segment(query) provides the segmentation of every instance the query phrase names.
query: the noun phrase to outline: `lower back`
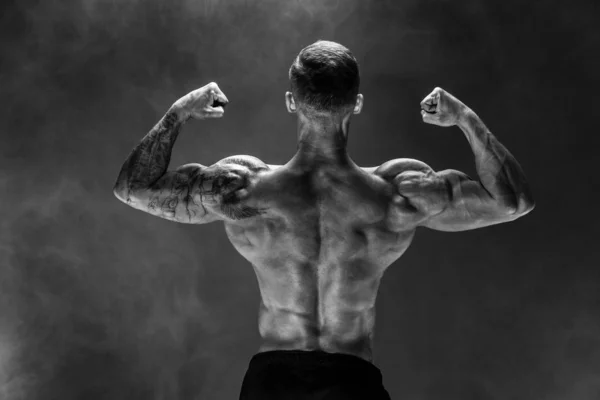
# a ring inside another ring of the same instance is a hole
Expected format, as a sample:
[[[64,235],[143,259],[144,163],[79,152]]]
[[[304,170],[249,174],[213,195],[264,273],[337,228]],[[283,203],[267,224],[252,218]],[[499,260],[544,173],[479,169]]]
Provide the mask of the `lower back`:
[[[259,331],[263,340],[259,352],[275,350],[320,350],[332,353],[341,353],[354,355],[372,362],[372,341],[375,318],[375,308],[358,312],[350,319],[346,313],[347,321],[320,325],[311,317],[307,317],[293,312],[267,308],[261,303],[259,314]]]

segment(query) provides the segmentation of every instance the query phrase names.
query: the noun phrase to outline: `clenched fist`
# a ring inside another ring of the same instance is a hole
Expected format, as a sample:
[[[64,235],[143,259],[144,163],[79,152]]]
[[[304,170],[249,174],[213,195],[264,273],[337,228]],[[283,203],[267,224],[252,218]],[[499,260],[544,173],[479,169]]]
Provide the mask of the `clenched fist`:
[[[456,125],[459,118],[467,111],[468,107],[455,97],[441,88],[437,87],[421,101],[421,113],[424,122],[445,127]]]
[[[182,113],[185,120],[189,118],[201,119],[216,118],[222,117],[224,113],[224,108],[229,102],[227,98],[214,81],[193,91],[182,97],[173,104],[173,107]]]

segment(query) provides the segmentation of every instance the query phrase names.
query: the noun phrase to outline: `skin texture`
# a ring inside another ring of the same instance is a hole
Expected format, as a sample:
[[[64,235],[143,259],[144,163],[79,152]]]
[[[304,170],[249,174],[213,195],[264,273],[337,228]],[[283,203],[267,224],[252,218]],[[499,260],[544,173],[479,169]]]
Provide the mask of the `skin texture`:
[[[479,180],[474,180],[456,170],[435,171],[423,162],[412,159],[396,159],[385,162],[378,167],[363,168],[356,165],[346,152],[350,116],[361,112],[364,97],[358,95],[354,109],[343,115],[304,112],[290,93],[286,93],[287,111],[298,115],[298,151],[286,165],[270,165],[252,156],[231,156],[211,165],[189,164],[167,172],[173,145],[184,123],[191,118],[200,119],[221,117],[227,100],[216,84],[212,83],[181,98],[135,148],[125,162],[115,185],[114,194],[126,204],[150,214],[178,222],[199,224],[222,220],[232,245],[253,266],[260,287],[259,330],[264,342],[259,351],[280,349],[321,350],[355,355],[371,362],[377,290],[386,268],[401,256],[410,245],[418,226],[444,231],[462,231],[515,220],[533,209],[534,203],[519,164],[491,133],[473,111],[447,92],[437,88],[421,102],[423,122],[444,126],[458,126],[464,133],[473,151]]]

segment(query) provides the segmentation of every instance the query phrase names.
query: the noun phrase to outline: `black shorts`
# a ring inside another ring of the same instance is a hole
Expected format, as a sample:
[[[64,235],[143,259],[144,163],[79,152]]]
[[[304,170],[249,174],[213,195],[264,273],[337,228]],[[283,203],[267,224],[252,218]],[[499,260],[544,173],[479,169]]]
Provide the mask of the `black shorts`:
[[[381,372],[375,365],[359,357],[347,354],[297,350],[276,350],[258,353],[253,356],[242,383],[240,400],[334,400],[338,399],[351,400],[390,400],[390,396],[383,386]]]

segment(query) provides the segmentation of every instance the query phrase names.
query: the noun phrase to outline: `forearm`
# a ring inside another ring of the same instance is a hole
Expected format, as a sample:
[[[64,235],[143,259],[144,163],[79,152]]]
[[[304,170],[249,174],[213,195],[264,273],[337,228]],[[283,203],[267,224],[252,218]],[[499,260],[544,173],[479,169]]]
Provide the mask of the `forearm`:
[[[163,117],[132,151],[122,167],[114,187],[114,193],[119,197],[128,202],[130,201],[130,197],[136,190],[148,188],[165,174],[169,166],[172,149],[184,123],[188,117],[176,107],[171,107]]]
[[[513,213],[524,213],[530,211],[535,205],[529,187],[522,169],[518,162],[512,155],[495,137],[472,110],[465,108],[458,120],[457,124],[467,137],[475,157],[476,169],[481,183],[487,191],[498,203],[502,207]]]

